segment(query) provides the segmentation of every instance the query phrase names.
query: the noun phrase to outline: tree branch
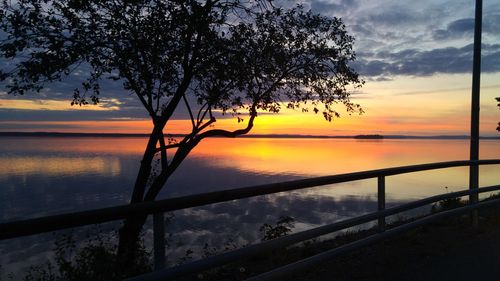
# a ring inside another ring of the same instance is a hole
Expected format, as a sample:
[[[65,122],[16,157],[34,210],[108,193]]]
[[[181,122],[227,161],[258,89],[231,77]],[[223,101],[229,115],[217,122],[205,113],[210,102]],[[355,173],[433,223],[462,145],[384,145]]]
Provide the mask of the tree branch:
[[[220,129],[216,129],[207,131],[193,138],[189,142],[186,137],[181,143],[170,164],[168,169],[166,171],[162,171],[153,182],[151,186],[145,195],[144,200],[147,201],[154,200],[169,177],[178,167],[187,156],[194,147],[203,139],[209,137],[221,136],[226,137],[236,137],[248,133],[252,129],[254,120],[257,115],[255,108],[256,104],[251,107],[250,113],[250,117],[246,128],[233,131],[229,131]],[[210,121],[205,124],[205,125],[210,123]]]
[[[193,129],[197,128],[196,127],[196,126],[193,114],[190,106],[185,95],[183,95],[183,99],[187,108],[188,112],[190,116],[191,121]]]
[[[155,148],[154,152],[157,153],[157,152],[161,152],[162,150],[166,150],[170,149],[177,148],[180,146],[179,143],[171,144],[167,145],[166,146],[164,142],[162,143],[164,144],[160,144],[160,146]]]
[[[195,138],[195,141],[198,142],[205,138],[218,136],[234,138],[240,135],[246,134],[252,129],[254,124],[253,123],[254,120],[257,115],[256,113],[251,114],[246,128],[237,130],[231,131],[220,129],[215,129],[204,132],[199,135]]]
[[[162,171],[164,171],[168,168],[167,149],[161,149],[161,163]],[[159,141],[160,147],[166,147],[165,142],[164,135],[162,131],[161,134],[158,139]]]

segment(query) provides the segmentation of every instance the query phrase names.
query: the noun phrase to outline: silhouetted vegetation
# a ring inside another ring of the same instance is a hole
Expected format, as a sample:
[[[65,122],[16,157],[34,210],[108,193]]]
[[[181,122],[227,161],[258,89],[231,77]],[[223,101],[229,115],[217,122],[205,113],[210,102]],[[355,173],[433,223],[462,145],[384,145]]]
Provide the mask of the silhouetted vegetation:
[[[497,102],[499,102],[497,105],[499,108],[500,109],[500,97],[498,97],[496,98]],[[500,131],[500,122],[499,122],[497,127],[497,131]]]
[[[48,261],[44,264],[31,267],[24,278],[25,281],[85,281],[89,280],[108,281],[119,280],[151,271],[152,269],[150,258],[150,253],[146,251],[141,241],[137,250],[137,255],[132,264],[126,268],[120,268],[117,255],[115,237],[111,236],[105,236],[98,234],[97,236],[84,242],[83,246],[75,241],[72,235],[62,236],[57,239],[55,243],[55,256],[53,261]]]
[[[441,211],[448,210],[460,207],[467,205],[468,201],[465,201],[460,198],[451,198],[443,200],[442,200],[432,205],[432,211],[433,213]]]
[[[259,229],[259,233],[260,232],[262,237],[262,241],[270,240],[273,239],[281,237],[289,234],[295,226],[295,221],[292,217],[286,216],[284,217],[280,217],[278,221],[277,221],[275,225],[268,224],[266,223],[262,225]]]
[[[72,235],[62,235],[56,240],[54,249],[55,255],[54,260],[30,268],[23,279],[27,281],[75,281],[98,280],[107,281],[118,280],[152,271],[151,253],[146,250],[141,242],[138,249],[138,256],[133,265],[125,270],[116,267],[121,265],[118,259],[116,249],[117,245],[113,235],[106,235],[98,234],[83,243],[78,243]],[[171,266],[182,264],[191,261],[194,254],[204,258],[240,248],[246,246],[229,239],[221,248],[205,243],[200,253],[196,253],[192,249],[188,248],[183,256],[171,262]],[[244,264],[239,266],[229,265],[215,268],[196,275],[205,280],[235,279],[239,280],[249,276]],[[259,229],[262,241],[281,237],[290,233],[294,227],[294,219],[290,217],[281,217],[273,224],[264,223]],[[249,263],[254,264],[255,260]]]
[[[10,61],[0,72],[0,79],[10,94],[22,95],[29,92],[39,92],[50,83],[61,81],[66,78],[84,79],[80,86],[73,85],[73,104],[80,105],[100,102],[101,83],[122,83],[125,96],[135,95],[151,118],[153,128],[143,156],[131,198],[131,203],[154,200],[171,175],[199,142],[208,136],[235,137],[250,132],[259,111],[277,113],[283,107],[321,113],[328,122],[340,115],[335,105],[340,104],[350,112],[362,112],[360,106],[351,102],[348,87],[359,87],[364,83],[348,64],[356,58],[352,48],[353,37],[349,36],[341,19],[329,18],[304,10],[301,5],[289,10],[273,6],[272,1],[261,0],[249,1],[230,0],[182,1],[148,0],[129,1],[119,0],[94,0],[82,1],[70,0],[21,0],[17,1],[3,1],[0,7],[0,29],[5,38],[0,42],[0,57]],[[133,259],[135,243],[145,221],[146,216],[134,216],[126,220],[120,234],[119,254],[126,260]],[[191,131],[179,140],[169,138],[165,129],[174,114],[180,111],[186,112],[191,121]],[[240,129],[230,130],[214,127],[218,118],[226,114],[232,115],[244,126]]]

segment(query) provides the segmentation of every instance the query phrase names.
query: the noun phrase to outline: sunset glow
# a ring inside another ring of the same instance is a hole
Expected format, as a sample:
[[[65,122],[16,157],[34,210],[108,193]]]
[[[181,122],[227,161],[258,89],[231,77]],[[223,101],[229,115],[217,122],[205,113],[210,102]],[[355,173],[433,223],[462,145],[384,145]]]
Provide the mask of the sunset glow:
[[[438,140],[428,140],[424,141],[418,140],[419,146],[412,145],[412,140],[361,140],[353,141],[349,139],[270,139],[264,138],[239,140],[219,138],[212,140],[208,140],[199,145],[193,152],[191,158],[201,157],[212,159],[214,164],[223,167],[237,167],[241,169],[261,172],[272,171],[287,171],[288,173],[306,176],[317,176],[342,173],[413,164],[466,159],[468,155],[467,141],[461,140],[452,141],[442,146]],[[500,152],[497,148],[498,143],[493,142],[482,142],[482,149],[481,153],[484,157],[495,158],[500,157]],[[429,159],[430,155],[434,155],[433,159]]]
[[[278,114],[262,113],[257,117],[251,134],[289,134],[312,135],[350,135],[363,134],[410,135],[467,135],[470,125],[470,96],[469,77],[465,75],[454,75],[450,76],[417,78],[403,78],[387,82],[368,82],[363,89],[361,94],[354,94],[351,100],[362,105],[365,111],[362,115],[354,114],[348,115],[339,104],[340,117],[329,123],[319,114],[301,112],[284,109]],[[150,120],[137,118],[117,118],[113,120],[44,121],[40,120],[0,120],[0,131],[32,131],[98,133],[137,133],[146,134],[150,132],[152,127]],[[489,74],[483,78],[484,83],[481,100],[481,134],[486,135],[495,135],[495,128],[500,115],[493,98],[499,95],[500,85],[494,80],[499,78],[499,74]],[[1,103],[1,108],[14,110],[27,109],[34,111],[56,110],[73,111],[87,110],[86,114],[93,115],[92,111],[120,111],[117,106],[106,107],[89,105],[81,108],[77,106],[70,107],[69,100],[63,101],[36,102],[28,100],[10,99]],[[177,134],[187,133],[190,128],[190,120],[176,119],[167,124],[166,133]],[[235,117],[227,116],[218,120],[213,127],[233,130],[244,127],[244,123],[238,123]]]

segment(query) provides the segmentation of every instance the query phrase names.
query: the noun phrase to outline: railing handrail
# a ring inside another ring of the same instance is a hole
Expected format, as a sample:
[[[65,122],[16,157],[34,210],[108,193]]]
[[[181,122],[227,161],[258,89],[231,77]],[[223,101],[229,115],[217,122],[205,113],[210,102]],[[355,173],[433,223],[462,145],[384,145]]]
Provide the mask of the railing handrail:
[[[216,255],[193,261],[173,267],[160,270],[127,279],[126,281],[134,281],[145,280],[149,281],[172,280],[193,272],[198,272],[233,262],[239,260],[243,257],[249,257],[268,252],[281,248],[296,244],[300,242],[315,238],[338,231],[370,222],[382,217],[386,217],[427,205],[443,200],[460,197],[473,194],[496,191],[500,190],[500,185],[495,185],[472,190],[464,190],[436,195],[429,197],[395,206],[381,211],[374,212],[324,225],[270,240],[265,241]]]
[[[252,197],[325,185],[394,175],[438,169],[475,165],[487,165],[500,164],[500,158],[474,161],[466,160],[439,162],[379,169],[311,178],[240,188],[218,191],[148,202],[137,203],[57,215],[0,223],[0,240],[36,234],[69,228],[112,221],[126,218],[130,216],[172,211],[194,207]]]

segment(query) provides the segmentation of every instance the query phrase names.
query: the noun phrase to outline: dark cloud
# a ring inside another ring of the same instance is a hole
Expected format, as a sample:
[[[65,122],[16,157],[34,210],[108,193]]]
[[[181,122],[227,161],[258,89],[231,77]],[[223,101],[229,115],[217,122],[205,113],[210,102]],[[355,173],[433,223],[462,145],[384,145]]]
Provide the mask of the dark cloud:
[[[55,121],[65,120],[66,121],[81,121],[104,120],[110,120],[122,118],[146,118],[148,117],[145,111],[140,108],[125,108],[113,111],[100,111],[78,110],[78,108],[67,110],[35,110],[13,109],[4,109],[0,109],[0,114],[2,117],[1,121],[27,121],[32,120]]]
[[[454,39],[463,37],[467,37],[472,38],[474,32],[475,22],[475,18],[463,18],[451,22],[448,24],[446,29],[438,29],[433,32],[433,39],[438,40],[443,40]],[[482,30],[483,34],[499,34],[500,30],[500,14],[491,14],[484,17],[482,24]]]
[[[448,24],[447,29],[439,29],[434,31],[433,36],[434,40],[443,40],[457,38],[465,36],[469,36],[473,34],[474,30],[474,18],[463,18],[465,19],[460,19],[452,22]]]
[[[455,74],[460,73],[470,73],[472,69],[472,59],[473,45],[472,44],[459,48],[451,47],[441,48],[425,51],[414,49],[408,49],[397,52],[390,52],[384,51],[373,54],[375,59],[362,59],[353,65],[362,75],[371,77],[376,76],[406,75],[417,76],[428,76],[439,73]],[[482,51],[483,56],[482,63],[482,72],[496,72],[500,71],[500,44],[484,44]]]
[[[470,32],[474,30],[474,21],[476,21],[472,18],[464,18],[466,19],[461,19],[451,22],[448,26],[448,30],[452,32]]]

